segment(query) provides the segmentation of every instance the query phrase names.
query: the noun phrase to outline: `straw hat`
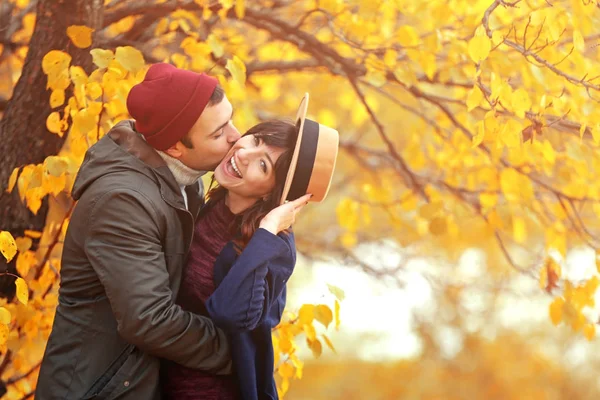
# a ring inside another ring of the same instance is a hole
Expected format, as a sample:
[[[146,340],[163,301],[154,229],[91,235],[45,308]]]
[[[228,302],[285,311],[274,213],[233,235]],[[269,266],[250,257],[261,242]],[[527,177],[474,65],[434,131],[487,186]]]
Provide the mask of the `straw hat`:
[[[330,187],[335,166],[339,144],[339,135],[336,130],[309,119],[306,116],[309,100],[309,96],[307,92],[303,97],[296,116],[296,124],[299,128],[298,138],[282,194],[281,204],[298,198],[305,194],[309,193],[313,195],[309,201],[313,202],[321,202],[326,196]]]

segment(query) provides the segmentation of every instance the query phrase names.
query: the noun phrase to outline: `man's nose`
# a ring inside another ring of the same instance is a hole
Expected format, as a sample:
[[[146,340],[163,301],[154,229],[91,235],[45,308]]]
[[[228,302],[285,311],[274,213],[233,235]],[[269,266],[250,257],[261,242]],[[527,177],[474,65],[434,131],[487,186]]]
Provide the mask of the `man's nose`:
[[[228,137],[228,141],[231,145],[232,144],[236,142],[240,139],[241,136],[240,133],[236,127],[232,124],[231,123],[231,128]]]

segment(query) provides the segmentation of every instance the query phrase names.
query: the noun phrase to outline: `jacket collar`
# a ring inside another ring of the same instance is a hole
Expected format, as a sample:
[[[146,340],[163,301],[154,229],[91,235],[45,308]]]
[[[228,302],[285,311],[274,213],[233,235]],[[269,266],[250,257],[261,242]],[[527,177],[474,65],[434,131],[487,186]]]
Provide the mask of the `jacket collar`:
[[[179,186],[166,163],[156,150],[146,142],[140,133],[135,130],[134,122],[130,119],[119,123],[107,134],[115,144],[145,165],[151,172],[160,189],[161,194],[165,202],[175,208],[182,209],[186,209],[183,197]],[[198,183],[191,186],[197,189],[195,195],[199,197]]]

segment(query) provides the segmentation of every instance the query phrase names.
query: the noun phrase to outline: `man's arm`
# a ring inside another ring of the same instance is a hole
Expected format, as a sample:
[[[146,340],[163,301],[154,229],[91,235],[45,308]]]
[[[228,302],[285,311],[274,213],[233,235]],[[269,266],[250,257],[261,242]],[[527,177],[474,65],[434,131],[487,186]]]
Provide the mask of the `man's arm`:
[[[91,212],[85,246],[85,252],[105,289],[118,325],[119,334],[128,342],[151,354],[171,360],[184,366],[219,374],[231,373],[231,362],[226,335],[207,318],[187,312],[175,304],[169,284],[169,277],[161,244],[159,231],[154,217],[157,213],[151,202],[143,194],[132,189],[118,189],[106,193],[97,201]]]

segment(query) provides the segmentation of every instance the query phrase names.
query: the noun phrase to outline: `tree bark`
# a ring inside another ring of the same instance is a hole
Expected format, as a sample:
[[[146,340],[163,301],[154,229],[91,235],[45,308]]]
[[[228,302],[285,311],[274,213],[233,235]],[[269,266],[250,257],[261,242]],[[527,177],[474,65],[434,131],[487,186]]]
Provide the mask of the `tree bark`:
[[[92,65],[90,48],[80,49],[74,46],[66,34],[67,27],[71,25],[85,25],[94,29],[101,29],[104,9],[102,0],[38,0],[36,8],[36,22],[21,75],[14,89],[12,96],[5,105],[3,117],[0,123],[0,152],[2,159],[0,166],[0,230],[8,230],[15,236],[22,234],[25,229],[43,230],[47,208],[47,201],[35,216],[21,203],[16,187],[11,194],[7,193],[8,179],[14,168],[33,163],[41,163],[47,156],[57,154],[65,140],[46,130],[46,120],[51,111],[49,104],[50,92],[46,89],[47,78],[42,69],[42,58],[51,50],[60,50],[68,52],[72,57],[71,65],[80,65],[89,72]],[[6,268],[0,258],[0,272]],[[3,288],[0,281],[0,293]]]

